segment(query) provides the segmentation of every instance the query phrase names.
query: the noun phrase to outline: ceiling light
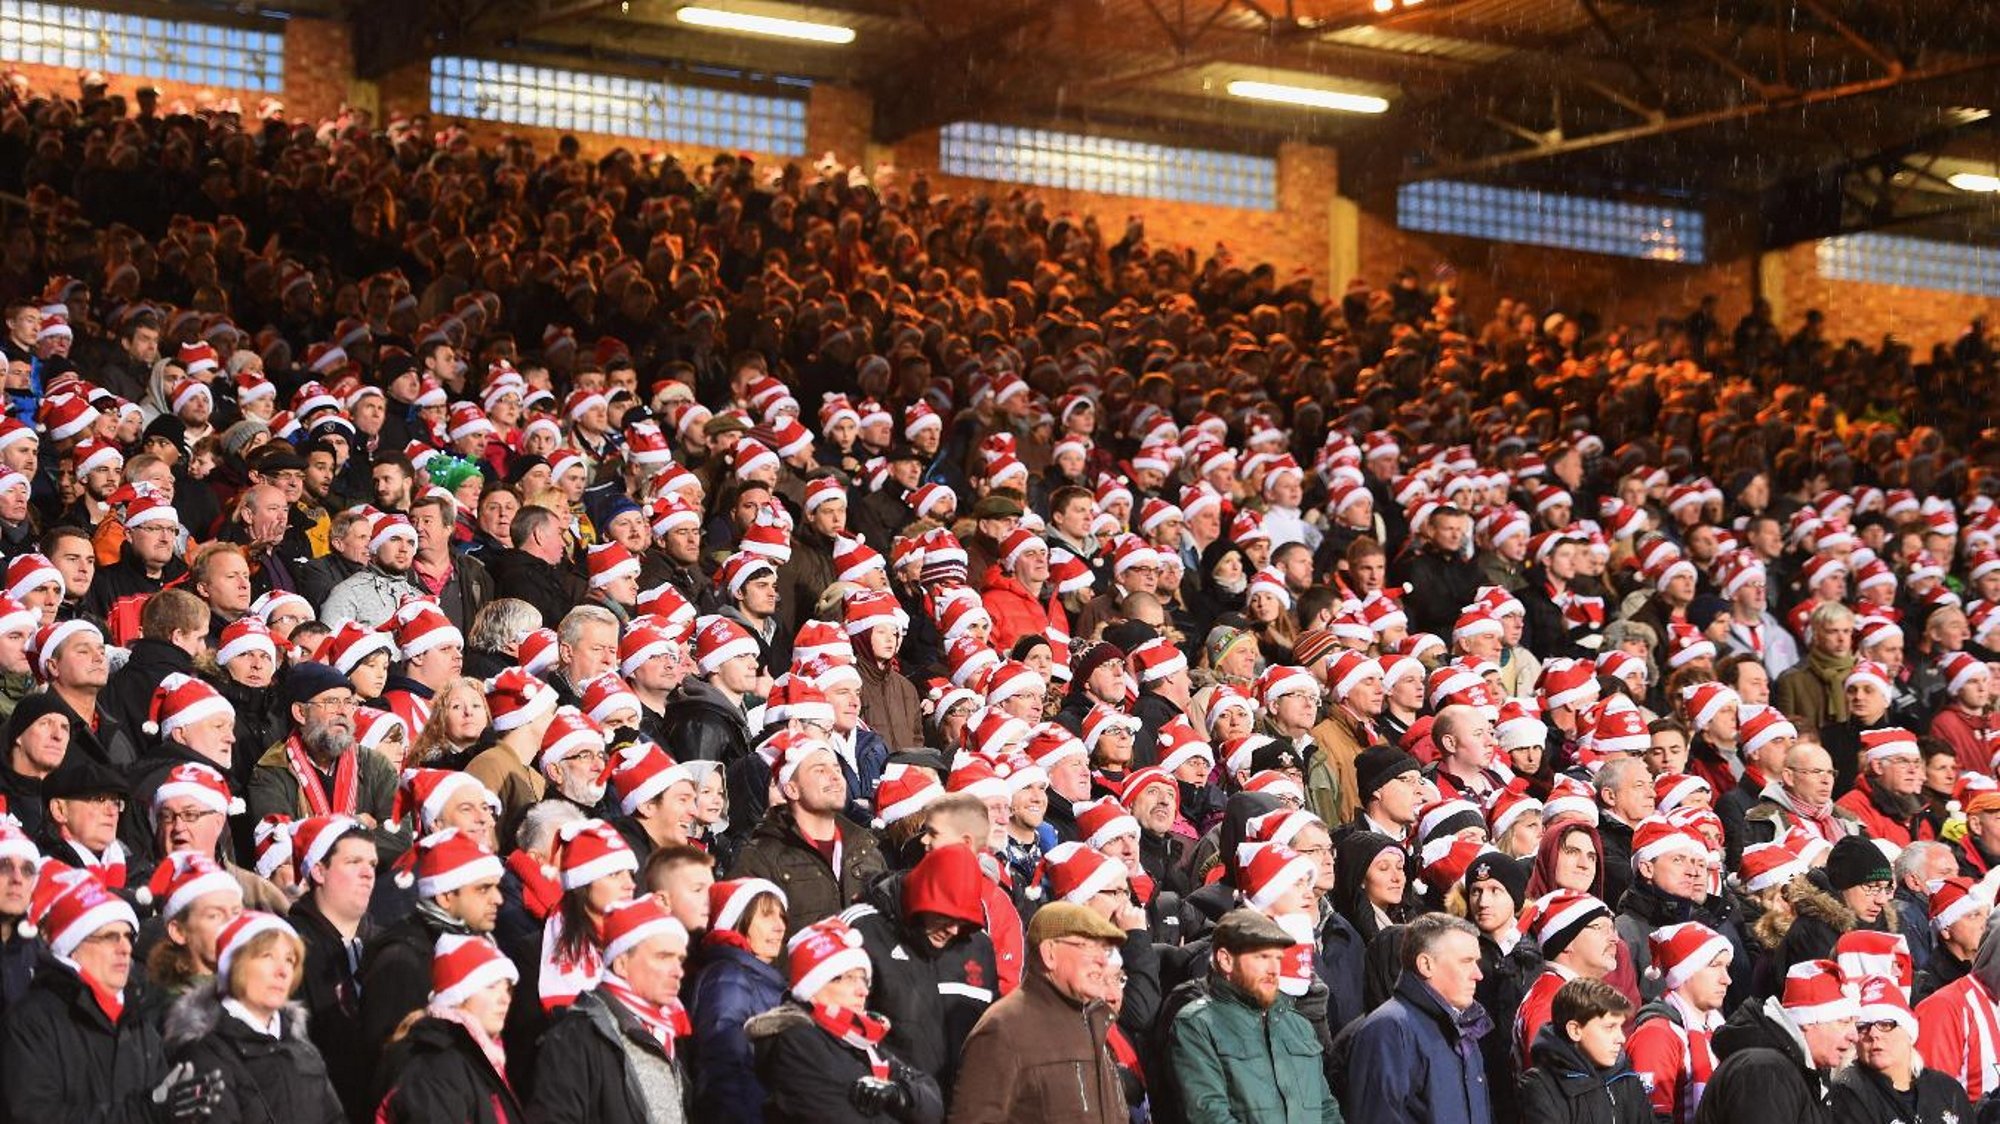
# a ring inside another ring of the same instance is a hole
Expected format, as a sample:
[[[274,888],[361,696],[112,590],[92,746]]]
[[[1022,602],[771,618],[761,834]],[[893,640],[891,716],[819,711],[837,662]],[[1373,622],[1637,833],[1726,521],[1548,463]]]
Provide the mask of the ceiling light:
[[[754,15],[703,7],[683,7],[675,14],[682,23],[708,29],[838,45],[851,44],[857,36],[850,27]]]
[[[1962,191],[1984,193],[2000,192],[2000,176],[1961,172],[1949,176],[1947,182],[1952,186]]]
[[[1368,114],[1382,114],[1389,108],[1389,101],[1380,97],[1316,88],[1294,86],[1257,81],[1239,80],[1229,82],[1226,88],[1229,94],[1246,99],[1279,103],[1309,108]]]

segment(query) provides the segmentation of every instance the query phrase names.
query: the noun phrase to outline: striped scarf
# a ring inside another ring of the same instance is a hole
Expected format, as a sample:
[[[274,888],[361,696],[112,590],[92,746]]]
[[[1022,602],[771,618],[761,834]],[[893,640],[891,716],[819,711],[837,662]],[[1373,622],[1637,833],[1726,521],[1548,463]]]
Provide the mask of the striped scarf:
[[[606,971],[599,982],[599,989],[623,1005],[641,1024],[670,1060],[675,1057],[675,1039],[690,1036],[693,1027],[679,999],[672,999],[663,1004],[656,1004],[640,996],[628,982],[614,972]]]

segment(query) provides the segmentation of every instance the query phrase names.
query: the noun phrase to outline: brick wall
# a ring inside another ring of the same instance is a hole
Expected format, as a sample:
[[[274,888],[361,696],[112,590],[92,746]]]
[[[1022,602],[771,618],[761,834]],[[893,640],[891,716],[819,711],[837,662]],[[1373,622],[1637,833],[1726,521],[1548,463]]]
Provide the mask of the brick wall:
[[[1808,309],[1825,311],[1834,339],[1855,338],[1872,345],[1891,332],[1915,346],[1921,356],[1933,342],[1954,340],[1975,315],[1993,315],[1996,303],[1991,297],[1934,290],[1827,279],[1819,275],[1814,245],[1804,244],[1779,252],[1777,272],[1783,284],[1781,328],[1788,334],[1801,324]]]
[[[341,21],[295,18],[287,22],[284,39],[285,57],[285,99],[289,116],[295,120],[313,120],[333,116],[347,100],[354,71],[351,26]]]

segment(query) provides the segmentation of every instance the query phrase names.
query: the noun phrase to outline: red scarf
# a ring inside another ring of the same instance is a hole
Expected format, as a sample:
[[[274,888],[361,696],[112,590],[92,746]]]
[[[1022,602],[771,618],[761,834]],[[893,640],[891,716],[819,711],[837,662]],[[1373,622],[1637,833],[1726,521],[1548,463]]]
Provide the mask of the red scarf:
[[[124,1008],[123,992],[106,987],[91,975],[72,962],[65,961],[76,973],[97,1004],[115,1027],[120,1022]]]
[[[310,816],[338,814],[353,816],[358,814],[358,771],[357,754],[353,752],[342,754],[335,767],[333,800],[329,801],[317,769],[304,748],[300,734],[296,732],[285,743],[286,761],[299,786]]]
[[[81,861],[81,865],[91,870],[101,884],[109,889],[120,890],[126,888],[127,876],[127,853],[120,842],[114,839],[101,854],[93,853],[88,846],[70,836],[66,829],[60,829],[62,837]]]
[[[681,1003],[676,998],[663,1005],[653,1003],[641,997],[617,974],[606,970],[598,987],[624,1006],[636,1017],[670,1060],[675,1056],[675,1040],[692,1034],[691,1023]]]
[[[1135,1076],[1143,1087],[1145,1083],[1143,1068],[1136,1051],[1121,1028],[1114,1022],[1109,1029],[1107,1044],[1116,1061],[1121,1068]]]
[[[556,880],[549,876],[546,869],[535,856],[525,851],[516,850],[507,856],[504,864],[521,880],[523,905],[537,921],[544,921],[557,909],[563,892]]]
[[[1584,627],[1594,631],[1602,629],[1605,623],[1606,611],[1604,599],[1579,594],[1568,588],[1558,593],[1551,588],[1551,600],[1559,607],[1568,625]]]
[[[877,1049],[889,1029],[887,1022],[862,1010],[837,1008],[814,1004],[810,1009],[813,1020],[821,1029],[842,1043],[865,1054],[868,1058],[872,1074],[875,1078],[886,1080],[890,1075],[890,1066]]]

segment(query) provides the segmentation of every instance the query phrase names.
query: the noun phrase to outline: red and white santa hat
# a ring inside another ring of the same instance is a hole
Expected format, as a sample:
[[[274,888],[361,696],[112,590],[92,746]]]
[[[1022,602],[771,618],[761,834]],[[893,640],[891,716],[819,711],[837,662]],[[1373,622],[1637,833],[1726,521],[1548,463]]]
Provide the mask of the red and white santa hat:
[[[716,673],[728,660],[741,656],[757,656],[758,650],[757,641],[743,627],[727,617],[712,615],[697,619],[693,654],[699,670],[705,675]]]
[[[581,708],[593,721],[607,724],[612,716],[626,710],[644,714],[643,705],[627,683],[616,673],[607,671],[578,685]]]
[[[247,614],[223,629],[215,657],[218,664],[225,665],[239,657],[256,652],[262,652],[274,661],[277,657],[276,641],[263,617]]]
[[[1079,904],[1087,903],[1097,893],[1103,892],[1124,879],[1127,873],[1124,864],[1080,842],[1067,842],[1057,845],[1044,855],[1040,865],[1040,873],[1054,899]]]
[[[1302,810],[1282,808],[1252,817],[1244,824],[1244,842],[1277,843],[1290,846],[1298,833],[1306,828],[1323,823],[1317,816]]]
[[[1588,926],[1598,919],[1613,917],[1611,911],[1595,896],[1561,888],[1537,900],[1522,914],[1519,923],[1523,932],[1534,937],[1549,958],[1554,959]]]
[[[603,727],[572,706],[559,706],[543,737],[539,761],[545,769],[562,762],[574,755],[587,750],[604,751],[606,747],[606,735]]]
[[[1896,1022],[1914,1042],[1919,1033],[1918,1019],[1910,1004],[1908,997],[1909,985],[1880,974],[1871,974],[1861,980],[1858,990],[1857,1020],[1864,1025],[1888,1021]]]
[[[422,836],[397,863],[396,883],[401,886],[414,886],[419,897],[436,897],[481,881],[499,879],[505,874],[501,861],[478,840],[453,827]]]
[[[886,573],[886,561],[860,537],[850,538],[842,536],[836,539],[832,554],[835,580],[850,583],[860,583],[869,573],[878,571]]]
[[[440,1009],[455,1007],[498,981],[518,982],[519,972],[513,962],[487,936],[453,933],[439,935],[433,951],[430,1004]]]
[[[268,880],[280,869],[291,865],[293,855],[292,832],[293,822],[290,816],[274,813],[263,817],[253,829],[253,842],[255,850],[254,869],[259,876]]]
[[[1929,919],[1934,930],[1940,933],[1966,916],[1981,908],[1990,909],[1994,903],[1990,894],[1979,882],[1961,876],[1945,878],[1937,891],[1930,895],[1928,906]]]
[[[1155,638],[1136,646],[1131,653],[1131,658],[1136,665],[1137,677],[1142,685],[1161,681],[1188,670],[1187,660],[1179,648],[1164,638]]]
[[[645,741],[634,741],[618,748],[608,760],[604,775],[619,796],[621,812],[629,816],[645,803],[674,785],[681,783],[695,784],[694,777],[685,766],[678,763],[656,744]]]
[[[1690,921],[1666,926],[1653,931],[1648,938],[1651,955],[1651,972],[1659,977],[1663,991],[1680,988],[1697,972],[1710,966],[1717,956],[1733,955],[1733,949],[1726,938],[1702,923]]]
[[[1782,1007],[1789,1018],[1799,1027],[1858,1018],[1859,1006],[1846,990],[1842,970],[1835,961],[1822,959],[1795,963],[1787,972],[1781,1000]]]
[[[601,589],[622,578],[637,578],[640,572],[640,564],[622,544],[615,542],[607,542],[588,548],[586,559],[589,588],[593,590]]]
[[[607,911],[602,924],[603,949],[602,960],[608,966],[648,940],[663,936],[677,936],[685,943],[688,931],[651,895],[646,895],[632,901],[616,904]]]
[[[765,894],[775,895],[781,907],[789,908],[789,899],[780,887],[767,879],[751,877],[714,882],[709,889],[710,917],[709,929],[713,932],[732,929],[742,920],[751,903],[759,896]]]
[[[1740,696],[1731,688],[1714,680],[1685,686],[1680,693],[1690,721],[1697,731],[1705,729],[1728,707],[1741,705]]]
[[[86,439],[77,443],[72,452],[75,473],[80,477],[100,467],[119,468],[124,464],[124,455],[115,445],[90,439]]]
[[[1513,698],[1502,704],[1495,727],[1495,733],[1502,751],[1546,746],[1549,728],[1540,718],[1533,700]]]
[[[25,919],[16,928],[22,937],[40,936],[57,957],[69,957],[83,941],[107,927],[121,922],[131,927],[136,937],[139,922],[130,904],[106,888],[92,870],[72,867],[52,859],[41,864]]]
[[[620,642],[618,671],[628,677],[653,658],[677,654],[681,647],[671,635],[654,620],[642,617],[632,621]]]
[[[1886,727],[1878,729],[1862,731],[1860,735],[1861,748],[1864,759],[1869,762],[1881,762],[1900,757],[1920,759],[1921,753],[1916,735],[1910,731],[1899,727]]]
[[[470,402],[460,402],[451,409],[448,422],[447,436],[452,442],[476,436],[491,435],[498,431],[478,404]]]
[[[1702,776],[1691,774],[1669,773],[1655,777],[1656,809],[1662,816],[1680,807],[1693,797],[1702,792],[1713,794],[1712,785]]]
[[[418,830],[423,832],[436,825],[446,807],[460,790],[473,792],[491,806],[498,806],[497,798],[477,779],[468,773],[452,770],[413,767],[403,770],[392,811],[392,819],[399,823],[413,811],[418,817]]]
[[[1280,698],[1292,693],[1307,693],[1317,699],[1321,691],[1321,684],[1304,667],[1273,664],[1265,669],[1258,677],[1255,684],[1258,698],[1262,706],[1268,710]]]
[[[787,962],[792,996],[800,1002],[809,1004],[826,985],[849,972],[858,969],[872,974],[871,960],[863,947],[863,937],[838,916],[825,919],[795,933],[787,943],[788,957]]]
[[[843,603],[843,626],[847,635],[858,635],[878,627],[888,627],[908,630],[909,616],[901,607],[895,596],[887,591],[858,591],[848,596]]]
[[[1553,660],[1544,665],[1538,691],[1545,709],[1562,707],[1581,708],[1587,706],[1597,698],[1599,689],[1596,679],[1598,669],[1588,660]]]
[[[622,871],[637,873],[639,864],[635,854],[618,831],[601,819],[592,818],[565,823],[559,828],[553,856],[559,872],[559,881],[565,891],[583,888],[603,878]]]
[[[384,514],[376,518],[372,524],[369,550],[371,554],[379,553],[392,541],[400,538],[414,547],[418,542],[418,537],[410,521],[404,516],[393,514]]]
[[[464,636],[434,603],[413,599],[400,606],[384,627],[391,627],[403,659],[408,660],[443,647],[464,645]]]
[[[1914,981],[1914,965],[1906,938],[1900,933],[1856,929],[1840,935],[1834,947],[1833,958],[1839,966],[1845,979],[1854,980],[1872,976],[1881,976],[1896,980],[1906,995]]]
[[[173,920],[198,899],[218,892],[231,897],[240,905],[243,899],[242,887],[228,870],[208,856],[193,852],[174,852],[163,858],[146,884],[134,891],[135,900],[141,905],[155,905],[161,920]]]
[[[931,803],[947,793],[931,771],[919,766],[901,763],[890,763],[884,770],[875,794],[876,813],[875,826],[884,827],[920,813]]]
[[[296,942],[299,936],[288,922],[274,914],[253,910],[240,913],[223,927],[216,939],[216,980],[227,980],[235,958],[247,948],[255,938],[267,933],[277,932],[287,934]]]
[[[560,654],[558,636],[554,630],[546,628],[537,628],[524,635],[517,645],[517,657],[520,668],[533,677],[539,677],[554,666]]]
[[[67,440],[90,428],[100,415],[81,394],[61,394],[45,398],[37,413],[37,420],[53,441]]]
[[[988,707],[994,707],[1009,699],[1023,695],[1039,697],[1046,691],[1046,682],[1041,675],[1018,661],[1005,660],[988,675],[985,691]]]
[[[1894,692],[1889,671],[1885,666],[1875,661],[1864,660],[1856,663],[1844,681],[1844,686],[1851,687],[1859,683],[1873,686],[1881,692],[1885,698],[1893,698]]]
[[[485,684],[486,701],[491,715],[493,728],[498,732],[505,733],[526,725],[556,707],[557,697],[556,691],[523,668],[505,668]]]
[[[1705,861],[1708,854],[1706,841],[1661,816],[1654,815],[1642,820],[1633,833],[1632,858],[1634,865],[1641,861],[1652,862],[1674,853],[1685,853]]]
[[[1138,837],[1142,826],[1115,797],[1106,796],[1093,801],[1077,804],[1074,809],[1078,832],[1084,842],[1094,849],[1101,849],[1111,841],[1125,836]]]
[[[44,860],[39,849],[23,830],[17,820],[6,813],[4,798],[0,798],[0,858],[9,858],[26,862],[32,869],[38,869]]]
[[[0,633],[17,632],[26,634],[31,637],[41,625],[41,614],[39,610],[27,608],[10,596],[0,593]]]
[[[1301,885],[1311,886],[1318,873],[1313,861],[1282,843],[1252,843],[1239,844],[1236,858],[1238,898],[1245,904],[1260,911],[1267,910],[1291,889]]]
[[[1947,693],[1954,696],[1975,681],[1990,678],[1990,671],[1985,663],[1967,652],[1960,651],[1946,654],[1940,661],[1939,665],[1946,678]]]
[[[1515,782],[1490,794],[1485,804],[1485,814],[1491,838],[1499,840],[1525,815],[1532,813],[1538,815],[1543,814],[1544,804],[1527,790],[1525,779],[1517,778]]]
[[[1759,894],[1775,886],[1783,886],[1806,871],[1806,865],[1790,847],[1774,842],[1766,844],[1750,844],[1736,863],[1736,882],[1753,894]]]
[[[397,657],[394,637],[389,633],[364,626],[355,620],[343,621],[321,642],[313,657],[316,662],[330,664],[343,674],[349,674],[363,661],[377,652],[387,652],[392,660]]]
[[[168,801],[174,799],[191,799],[204,808],[226,816],[244,812],[244,802],[230,793],[227,780],[219,770],[199,762],[184,762],[171,768],[151,798],[150,810],[154,815]]]
[[[350,833],[364,831],[362,823],[348,816],[335,814],[307,818],[291,824],[289,830],[291,849],[291,861],[300,886],[308,885],[308,874],[312,868],[325,861],[339,841]]]
[[[153,693],[148,719],[143,725],[144,732],[166,740],[174,731],[219,715],[234,717],[234,708],[216,689],[200,678],[173,671],[163,678]]]
[[[1798,730],[1777,708],[1767,705],[1740,707],[1739,730],[1739,750],[1745,757],[1753,755],[1778,737],[1798,737]]]
[[[1551,786],[1550,794],[1543,807],[1544,823],[1551,828],[1565,820],[1580,821],[1594,825],[1599,822],[1599,812],[1594,792],[1587,784],[1563,774],[1558,774]]]

